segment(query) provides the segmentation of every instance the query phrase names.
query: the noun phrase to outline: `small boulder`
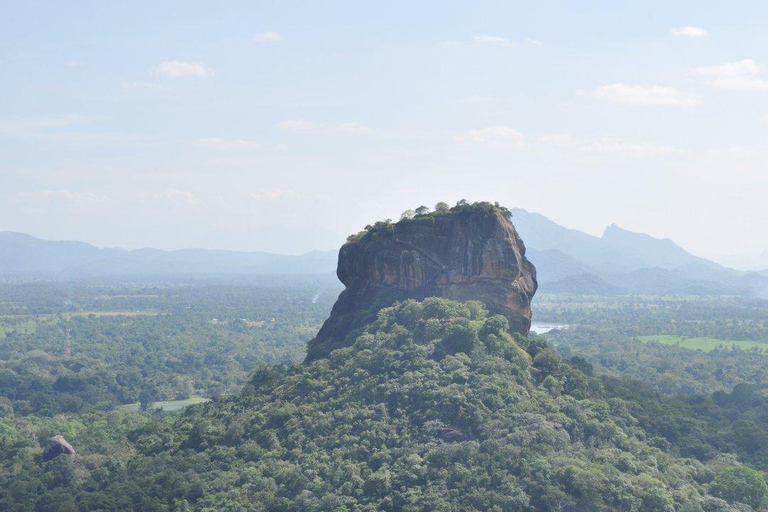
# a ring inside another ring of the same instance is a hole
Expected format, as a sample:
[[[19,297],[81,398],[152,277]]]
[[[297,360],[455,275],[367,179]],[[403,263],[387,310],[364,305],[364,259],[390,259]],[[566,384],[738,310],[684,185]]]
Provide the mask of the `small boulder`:
[[[50,439],[43,449],[42,458],[43,462],[46,462],[62,454],[74,455],[75,451],[71,445],[60,435],[56,435]]]
[[[438,434],[443,441],[447,443],[463,442],[466,441],[466,438],[462,431],[456,429],[444,428],[439,430]]]

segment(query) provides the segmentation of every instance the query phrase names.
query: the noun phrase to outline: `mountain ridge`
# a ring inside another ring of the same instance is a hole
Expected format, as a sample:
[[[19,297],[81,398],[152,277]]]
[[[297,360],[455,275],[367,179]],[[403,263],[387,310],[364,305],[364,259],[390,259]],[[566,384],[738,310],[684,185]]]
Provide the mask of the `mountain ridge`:
[[[657,238],[647,234],[626,230],[614,223],[608,226],[600,237],[562,226],[540,214],[514,207],[512,220],[526,243],[531,260],[539,270],[539,280],[542,292],[584,294],[592,294],[596,290],[604,290],[608,294],[643,294],[647,293],[670,294],[768,296],[768,284],[760,273],[734,270],[686,251],[669,238]],[[557,258],[552,251],[558,251],[569,258]]]
[[[560,225],[543,215],[520,208],[513,208],[511,220],[525,242],[528,256],[538,269],[538,277],[542,293],[605,294],[627,294],[646,293],[652,289],[650,283],[637,278],[636,271],[658,268],[666,272],[646,272],[658,285],[659,292],[678,294],[733,295],[768,297],[768,272],[757,269],[753,271],[735,270],[693,254],[678,246],[673,240],[627,230],[615,224],[608,225],[600,237]],[[75,277],[151,276],[258,275],[281,274],[329,274],[335,271],[337,253],[333,251],[313,251],[298,255],[191,248],[170,251],[148,248],[133,249],[99,248],[85,242],[69,241],[47,241],[22,233],[7,231],[0,233],[0,276],[65,279]]]
[[[669,238],[658,238],[648,234],[627,230],[613,223],[606,227],[601,237],[594,236],[556,223],[543,215],[520,208],[514,208],[510,210],[513,216],[512,220],[526,241],[527,246],[538,250],[558,249],[580,260],[603,264],[603,269],[623,271],[652,266],[659,266],[663,268],[670,268],[693,262],[706,263],[718,267],[722,266],[686,251]],[[644,245],[653,244],[653,252],[644,251],[644,257],[652,256],[656,261],[626,259],[628,250],[635,252]],[[618,262],[614,259],[618,257],[626,261]]]
[[[5,231],[0,233],[0,274],[36,277],[60,277],[157,275],[168,274],[177,275],[234,274],[329,273],[335,260],[335,251],[312,251],[299,255],[286,255],[263,252],[253,252],[190,248],[167,251],[153,248],[126,249],[118,248],[100,248],[85,242],[73,241],[48,241],[23,233]]]

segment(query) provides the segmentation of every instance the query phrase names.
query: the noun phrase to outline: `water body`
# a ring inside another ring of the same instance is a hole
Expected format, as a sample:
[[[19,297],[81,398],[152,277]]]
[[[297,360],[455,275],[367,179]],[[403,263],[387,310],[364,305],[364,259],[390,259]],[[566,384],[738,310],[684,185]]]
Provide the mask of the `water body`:
[[[555,329],[564,329],[570,327],[566,324],[556,324],[550,323],[532,322],[530,331],[532,333],[541,335],[551,331]]]

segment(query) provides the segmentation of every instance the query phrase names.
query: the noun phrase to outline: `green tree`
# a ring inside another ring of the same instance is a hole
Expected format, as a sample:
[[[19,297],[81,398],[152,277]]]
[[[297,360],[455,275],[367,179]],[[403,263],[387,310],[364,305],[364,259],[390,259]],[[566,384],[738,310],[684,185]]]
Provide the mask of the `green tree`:
[[[148,410],[156,399],[156,393],[154,389],[148,386],[144,387],[139,395],[140,410],[144,411]]]
[[[561,361],[554,351],[548,348],[546,348],[538,352],[533,361],[533,366],[542,373],[543,376],[552,375],[559,375],[560,371]]]
[[[436,213],[447,213],[450,209],[450,207],[448,203],[444,202],[441,201],[436,204],[434,208]]]
[[[755,509],[760,509],[768,506],[768,486],[761,474],[754,470],[745,466],[741,466],[725,470],[716,477],[711,485],[710,490],[711,494],[726,500],[730,503],[743,503],[748,505]]]

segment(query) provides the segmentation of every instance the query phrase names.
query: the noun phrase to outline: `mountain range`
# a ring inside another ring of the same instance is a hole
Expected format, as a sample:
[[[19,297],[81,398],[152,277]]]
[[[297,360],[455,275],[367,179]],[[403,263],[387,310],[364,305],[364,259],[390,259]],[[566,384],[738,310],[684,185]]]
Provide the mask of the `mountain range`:
[[[596,295],[643,294],[735,295],[768,297],[768,272],[738,271],[689,253],[669,239],[659,239],[646,234],[627,231],[613,224],[599,237],[559,225],[540,214],[516,208],[512,210],[512,221],[525,243],[528,257],[536,266],[541,292]],[[315,251],[300,255],[284,255],[261,252],[245,252],[199,249],[178,250],[99,248],[83,242],[42,240],[22,233],[0,231],[0,278],[50,278],[63,279],[77,277],[182,276],[319,274],[335,272],[337,257],[336,251]]]
[[[336,255],[334,251],[315,251],[300,255],[282,255],[263,252],[245,252],[199,249],[186,249],[171,251],[152,249],[127,250],[118,248],[98,248],[84,242],[64,241],[45,241],[26,234],[11,232],[0,232],[0,276],[12,277],[49,278],[136,276],[267,275],[290,274],[315,274],[332,272],[335,267]]]
[[[608,227],[600,237],[564,227],[540,214],[517,208],[512,210],[513,222],[526,244],[528,257],[535,265],[542,292],[604,295],[625,293],[644,294],[737,295],[764,296],[768,295],[768,277],[760,272],[737,271],[689,253],[669,239],[659,239],[646,234],[627,231],[614,224]]]

